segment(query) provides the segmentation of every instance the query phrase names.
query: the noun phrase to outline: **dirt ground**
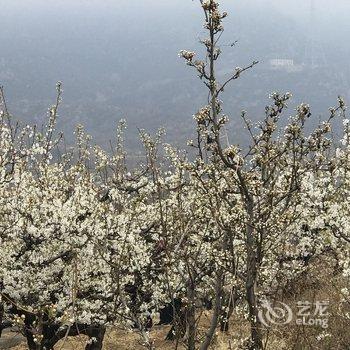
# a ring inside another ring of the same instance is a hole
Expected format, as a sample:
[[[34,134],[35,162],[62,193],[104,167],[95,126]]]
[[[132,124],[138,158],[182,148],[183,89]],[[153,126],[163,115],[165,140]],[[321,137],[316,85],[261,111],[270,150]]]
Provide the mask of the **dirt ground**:
[[[111,330],[106,333],[103,350],[141,350],[145,349],[140,343],[140,337],[134,333],[130,333],[120,330]],[[1,339],[0,345],[0,349],[25,350],[27,349],[25,338],[14,332],[6,332]],[[84,350],[88,338],[82,335],[80,336],[72,337],[68,337],[65,341],[61,341],[55,346],[55,350]],[[152,333],[152,337],[155,341],[156,348],[166,350],[174,349],[174,343],[164,340],[169,328],[170,327],[155,327],[155,329]],[[177,349],[182,350],[181,346]]]
[[[348,287],[348,280],[343,278],[341,274],[335,273],[334,268],[331,268],[334,262],[326,259],[310,267],[307,275],[303,275],[292,284],[290,289],[285,291],[285,297],[281,300],[288,304],[292,309],[297,311],[297,302],[302,301],[329,301],[329,327],[325,329],[318,327],[306,327],[294,324],[278,326],[265,330],[265,339],[268,339],[268,349],[273,350],[350,350],[350,344],[350,319],[350,305],[343,302],[342,288]],[[230,330],[226,333],[217,332],[210,350],[239,350],[243,340],[249,335],[249,326],[244,317],[234,314],[230,321]],[[103,350],[145,350],[141,343],[140,335],[135,332],[128,332],[123,330],[109,329],[105,336]],[[151,331],[150,336],[157,350],[183,350],[186,348],[180,344],[176,348],[176,343],[164,340],[171,326],[155,326]],[[17,334],[6,330],[0,340],[0,349],[27,350],[25,339]],[[86,336],[77,336],[61,341],[55,346],[55,350],[84,350],[87,340]],[[201,317],[199,335],[203,336],[209,324],[210,312],[204,312]]]
[[[105,350],[143,350],[146,348],[141,345],[141,337],[136,333],[132,333],[121,330],[108,330],[105,336],[103,348]],[[176,343],[174,342],[165,340],[167,333],[169,332],[170,326],[155,326],[150,335],[154,342],[155,348],[161,350],[172,350],[176,349]],[[27,350],[26,340],[21,336],[13,332],[6,331],[1,340],[0,345],[0,349]],[[65,341],[61,341],[55,346],[55,350],[84,350],[88,338],[82,335],[80,336],[72,337],[68,337]],[[236,349],[234,337],[236,337],[244,333],[243,330],[237,334],[237,326],[236,329],[235,336],[229,333],[224,336],[219,333],[213,346],[212,349],[221,350]],[[179,343],[176,350],[183,350],[186,348]]]

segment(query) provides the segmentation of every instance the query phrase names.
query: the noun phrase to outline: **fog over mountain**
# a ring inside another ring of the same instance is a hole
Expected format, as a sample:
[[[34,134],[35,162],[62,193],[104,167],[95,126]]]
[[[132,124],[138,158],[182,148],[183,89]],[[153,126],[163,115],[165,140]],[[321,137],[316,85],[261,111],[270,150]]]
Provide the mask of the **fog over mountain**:
[[[0,84],[4,85],[9,105],[13,114],[25,122],[42,123],[48,106],[52,104],[55,94],[55,83],[62,80],[64,88],[64,99],[60,116],[60,125],[70,136],[75,124],[83,123],[96,140],[106,145],[113,136],[114,124],[121,118],[126,118],[129,126],[129,145],[133,150],[136,146],[137,127],[153,130],[162,125],[167,128],[169,141],[179,143],[191,136],[192,116],[205,101],[206,91],[201,83],[178,56],[180,49],[191,49],[202,52],[197,40],[204,35],[202,14],[197,1],[185,0],[55,0],[0,0]],[[349,14],[350,4],[347,0],[326,1],[286,0],[223,0],[221,4],[229,13],[221,43],[223,51],[220,72],[222,80],[237,66],[243,66],[257,59],[261,63],[224,92],[224,106],[231,119],[231,139],[243,143],[239,113],[244,108],[254,120],[262,116],[270,91],[292,91],[295,104],[308,101],[313,107],[315,118],[321,113],[327,113],[327,108],[335,103],[339,93],[350,101],[349,62],[350,45],[348,39],[350,32]],[[293,60],[293,66],[274,67],[273,59]]]

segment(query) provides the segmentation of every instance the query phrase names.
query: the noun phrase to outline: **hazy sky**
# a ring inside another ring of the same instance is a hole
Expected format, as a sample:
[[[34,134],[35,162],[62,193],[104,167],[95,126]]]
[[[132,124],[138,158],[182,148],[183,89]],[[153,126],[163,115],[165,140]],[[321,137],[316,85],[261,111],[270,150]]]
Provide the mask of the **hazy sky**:
[[[19,17],[30,16],[32,12],[36,12],[52,14],[56,11],[58,16],[71,11],[96,11],[97,13],[113,9],[113,11],[131,13],[128,11],[150,11],[162,14],[162,11],[172,9],[186,9],[191,12],[191,7],[196,6],[197,0],[97,0],[0,0],[1,10],[1,16],[12,16],[14,11]],[[220,0],[221,6],[230,10],[235,9],[248,8],[273,7],[295,18],[308,16],[312,0]],[[333,16],[348,17],[350,9],[350,0],[313,0],[316,12],[323,17],[329,17]],[[139,14],[135,12],[135,17]]]
[[[48,6],[68,6],[72,7],[79,6],[96,6],[100,8],[104,6],[109,6],[114,5],[118,6],[123,5],[130,4],[138,6],[146,6],[150,5],[159,7],[166,6],[178,7],[185,3],[188,7],[188,3],[193,1],[191,0],[73,0],[13,0],[1,0],[0,3],[2,6],[11,7],[15,6],[24,8],[31,7],[31,8],[45,5]],[[253,6],[262,4],[275,6],[281,8],[288,8],[292,10],[299,10],[305,7],[309,7],[312,1],[310,0],[221,0],[220,3],[224,6],[232,4],[236,6],[243,4],[249,6]],[[314,0],[315,7],[324,8],[328,8],[329,10],[333,10],[337,8],[350,8],[348,0]]]
[[[125,117],[135,126],[148,127],[151,117],[153,125],[165,124],[176,116],[181,120],[190,120],[192,115],[201,104],[205,94],[195,76],[178,57],[179,49],[198,49],[198,39],[206,35],[202,27],[203,17],[197,0],[0,0],[0,84],[4,84],[12,110],[22,119],[40,121],[40,117],[54,98],[56,81],[62,80],[64,84],[64,99],[69,131],[76,122],[86,123],[91,131],[109,135],[110,121]],[[271,73],[262,83],[258,73],[240,87],[241,91],[254,91],[258,105],[243,94],[239,95],[235,89],[228,90],[227,97],[236,96],[236,100],[230,101],[231,112],[247,107],[263,110],[266,97],[272,90],[280,89],[297,92],[301,89],[301,95],[296,97],[299,103],[302,99],[319,105],[322,110],[333,103],[333,98],[342,93],[350,94],[347,78],[342,72],[349,68],[348,59],[350,52],[350,0],[314,0],[314,12],[310,13],[312,0],[220,0],[221,7],[229,12],[222,41],[224,52],[220,68],[224,72],[237,66],[243,66],[255,58],[266,64],[269,58],[278,57],[293,58],[298,63],[305,63],[306,51],[311,35],[318,43],[323,55],[327,57],[328,63],[336,66],[339,76],[330,89],[329,78],[323,72],[306,83],[324,93],[318,96],[304,84],[300,77],[286,75],[281,78]],[[230,43],[239,39],[239,47],[231,48]]]

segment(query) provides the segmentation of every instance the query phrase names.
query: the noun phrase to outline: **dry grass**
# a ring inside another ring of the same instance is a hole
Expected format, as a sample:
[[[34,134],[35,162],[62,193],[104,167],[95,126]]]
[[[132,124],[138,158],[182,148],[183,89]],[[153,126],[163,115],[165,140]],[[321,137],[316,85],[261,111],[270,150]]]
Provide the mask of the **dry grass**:
[[[273,328],[266,332],[268,339],[266,350],[350,350],[350,320],[343,316],[347,311],[350,315],[350,305],[340,307],[342,295],[340,290],[347,285],[341,275],[334,273],[334,261],[330,258],[322,258],[324,259],[313,264],[305,275],[294,282],[283,300],[296,312],[297,308],[297,301],[330,301],[329,311],[329,326],[326,330],[319,326],[300,326],[293,324]],[[249,326],[243,318],[235,315],[230,322],[230,331],[225,334],[217,332],[211,349],[220,350],[238,350],[240,342],[248,336]],[[103,350],[139,350],[146,349],[141,345],[139,335],[121,330],[109,330],[105,337]],[[169,326],[155,326],[150,335],[154,342],[156,349],[163,350],[175,350],[175,343],[164,340],[169,330]],[[84,350],[87,340],[85,336],[69,337],[65,342],[61,342],[56,345],[55,350]],[[205,329],[209,322],[210,314],[204,312],[201,323],[200,333],[204,334]],[[23,350],[27,349],[24,339],[22,344],[11,349],[15,350]],[[13,334],[7,333],[5,337],[13,337]],[[186,349],[180,344],[178,350]],[[326,336],[318,340],[321,334]]]

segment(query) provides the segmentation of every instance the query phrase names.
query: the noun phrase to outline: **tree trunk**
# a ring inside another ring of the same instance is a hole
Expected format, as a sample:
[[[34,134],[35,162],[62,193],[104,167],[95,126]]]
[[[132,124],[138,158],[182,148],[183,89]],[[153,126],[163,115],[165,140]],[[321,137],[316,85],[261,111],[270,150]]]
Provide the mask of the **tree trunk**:
[[[166,337],[166,340],[172,340],[183,338],[186,332],[186,316],[185,312],[183,308],[183,304],[180,298],[176,298],[163,309],[160,314],[161,318],[160,320],[160,324],[171,324],[172,326]]]
[[[215,331],[218,325],[222,307],[223,287],[223,272],[221,268],[218,274],[216,283],[215,294],[216,294],[214,311],[212,316],[210,328],[207,333],[204,342],[200,345],[200,350],[205,350],[209,349],[215,333]]]
[[[59,331],[59,327],[56,325],[47,325],[43,327],[43,338],[40,344],[35,343],[33,338],[33,334],[30,328],[30,322],[26,326],[25,335],[27,339],[28,349],[31,350],[53,350],[55,345],[58,341],[66,336],[66,330],[62,331]],[[102,350],[103,342],[106,329],[104,326],[84,325],[80,324],[76,324],[71,327],[68,334],[70,336],[75,336],[79,334],[83,334],[88,335],[91,341],[90,343],[86,345],[85,350]]]
[[[236,305],[238,298],[237,294],[236,287],[233,287],[231,291],[228,293],[223,293],[223,303],[224,309],[222,315],[222,317],[220,323],[220,328],[221,332],[228,332],[229,328],[229,321],[231,317],[236,306]]]
[[[31,350],[40,350],[40,345],[34,342],[33,335],[31,331],[27,330],[25,330],[25,334],[27,341],[28,349]]]
[[[193,283],[190,281],[188,285],[187,294],[188,301],[187,312],[186,323],[187,321],[187,327],[188,337],[187,342],[188,346],[188,350],[195,350],[196,340],[196,326],[195,305],[195,293]]]
[[[86,345],[85,350],[102,350],[103,343],[104,337],[106,330],[106,328],[102,326],[98,327],[91,328],[87,333],[90,338],[96,338],[91,343]]]
[[[42,343],[35,343],[33,338],[33,334],[30,330],[26,330],[25,333],[29,350],[54,350],[54,347],[56,343],[60,340],[56,337],[56,333],[57,327],[47,327],[46,331],[43,332],[43,338],[41,342]]]
[[[249,313],[249,317],[251,332],[251,344],[249,348],[251,350],[263,350],[261,328],[261,324],[258,315],[258,307],[256,293],[257,276],[257,272],[258,266],[257,257],[256,240],[254,236],[254,206],[253,201],[250,197],[247,201],[247,208],[249,220],[247,224],[246,231],[246,247],[247,251],[246,278],[246,296],[248,304]]]
[[[4,308],[3,303],[0,303],[0,339],[1,337],[3,328],[3,324]]]

